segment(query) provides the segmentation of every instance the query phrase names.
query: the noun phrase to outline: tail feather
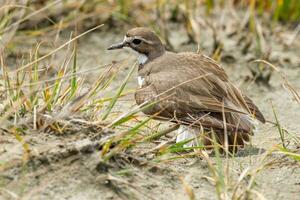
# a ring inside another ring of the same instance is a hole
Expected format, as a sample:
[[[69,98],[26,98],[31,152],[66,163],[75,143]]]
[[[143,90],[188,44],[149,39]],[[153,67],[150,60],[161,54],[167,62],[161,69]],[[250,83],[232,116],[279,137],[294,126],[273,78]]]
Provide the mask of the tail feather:
[[[245,96],[243,96],[251,113],[254,117],[263,123],[267,122],[266,121],[263,115],[256,105],[253,102],[249,97]]]

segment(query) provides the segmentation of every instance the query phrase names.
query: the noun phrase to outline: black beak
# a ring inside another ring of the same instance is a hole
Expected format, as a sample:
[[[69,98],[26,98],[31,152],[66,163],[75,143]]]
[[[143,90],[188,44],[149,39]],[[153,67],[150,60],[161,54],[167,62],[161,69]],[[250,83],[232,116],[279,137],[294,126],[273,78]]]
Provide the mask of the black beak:
[[[106,49],[109,50],[122,49],[124,47],[128,45],[126,41],[123,41],[123,42],[116,44],[112,45],[108,48]]]

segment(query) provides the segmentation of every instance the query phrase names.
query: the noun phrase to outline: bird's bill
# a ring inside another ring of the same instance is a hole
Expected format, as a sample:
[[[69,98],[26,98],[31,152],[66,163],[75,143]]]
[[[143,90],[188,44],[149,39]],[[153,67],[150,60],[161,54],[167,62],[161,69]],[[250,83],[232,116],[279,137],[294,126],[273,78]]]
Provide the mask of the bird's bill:
[[[127,41],[123,41],[123,42],[111,45],[109,48],[106,49],[109,50],[121,49],[126,46],[127,46]]]

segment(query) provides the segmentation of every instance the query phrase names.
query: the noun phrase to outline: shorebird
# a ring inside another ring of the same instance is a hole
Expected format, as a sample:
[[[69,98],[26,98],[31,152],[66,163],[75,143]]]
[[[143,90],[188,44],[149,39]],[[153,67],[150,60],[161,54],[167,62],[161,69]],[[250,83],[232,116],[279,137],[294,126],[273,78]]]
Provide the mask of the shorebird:
[[[226,144],[232,149],[242,146],[248,141],[253,133],[257,120],[265,124],[265,118],[258,108],[251,99],[242,93],[229,79],[224,70],[217,62],[205,55],[189,52],[177,53],[166,51],[160,39],[150,28],[138,27],[130,30],[126,33],[122,42],[109,47],[108,50],[121,49],[125,47],[129,47],[139,54],[138,59],[139,64],[138,71],[138,81],[139,87],[135,94],[135,98],[138,105],[149,103],[149,106],[142,111],[148,115],[156,115],[156,119],[169,120],[180,125],[177,137],[175,142],[181,142],[186,147],[192,147],[200,145],[212,146],[215,141],[224,146]]]

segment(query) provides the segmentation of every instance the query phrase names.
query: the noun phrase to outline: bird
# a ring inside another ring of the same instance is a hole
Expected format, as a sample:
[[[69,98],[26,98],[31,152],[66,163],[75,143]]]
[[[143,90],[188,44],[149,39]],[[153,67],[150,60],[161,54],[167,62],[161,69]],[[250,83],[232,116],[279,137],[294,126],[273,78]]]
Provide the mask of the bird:
[[[227,145],[230,151],[243,147],[248,143],[255,130],[258,121],[265,123],[265,119],[262,113],[250,98],[244,94],[230,81],[228,76],[222,66],[211,58],[201,53],[187,52],[181,52],[177,53],[166,50],[162,42],[157,34],[149,28],[145,27],[136,27],[127,31],[122,42],[110,46],[107,50],[112,50],[121,49],[127,47],[138,53],[138,82],[139,86],[135,93],[135,100],[138,105],[147,105],[141,110],[147,115],[155,116],[155,119],[166,120],[178,124],[176,143],[180,143],[185,147],[189,147],[193,148],[201,145],[209,149],[216,143],[223,148]]]

